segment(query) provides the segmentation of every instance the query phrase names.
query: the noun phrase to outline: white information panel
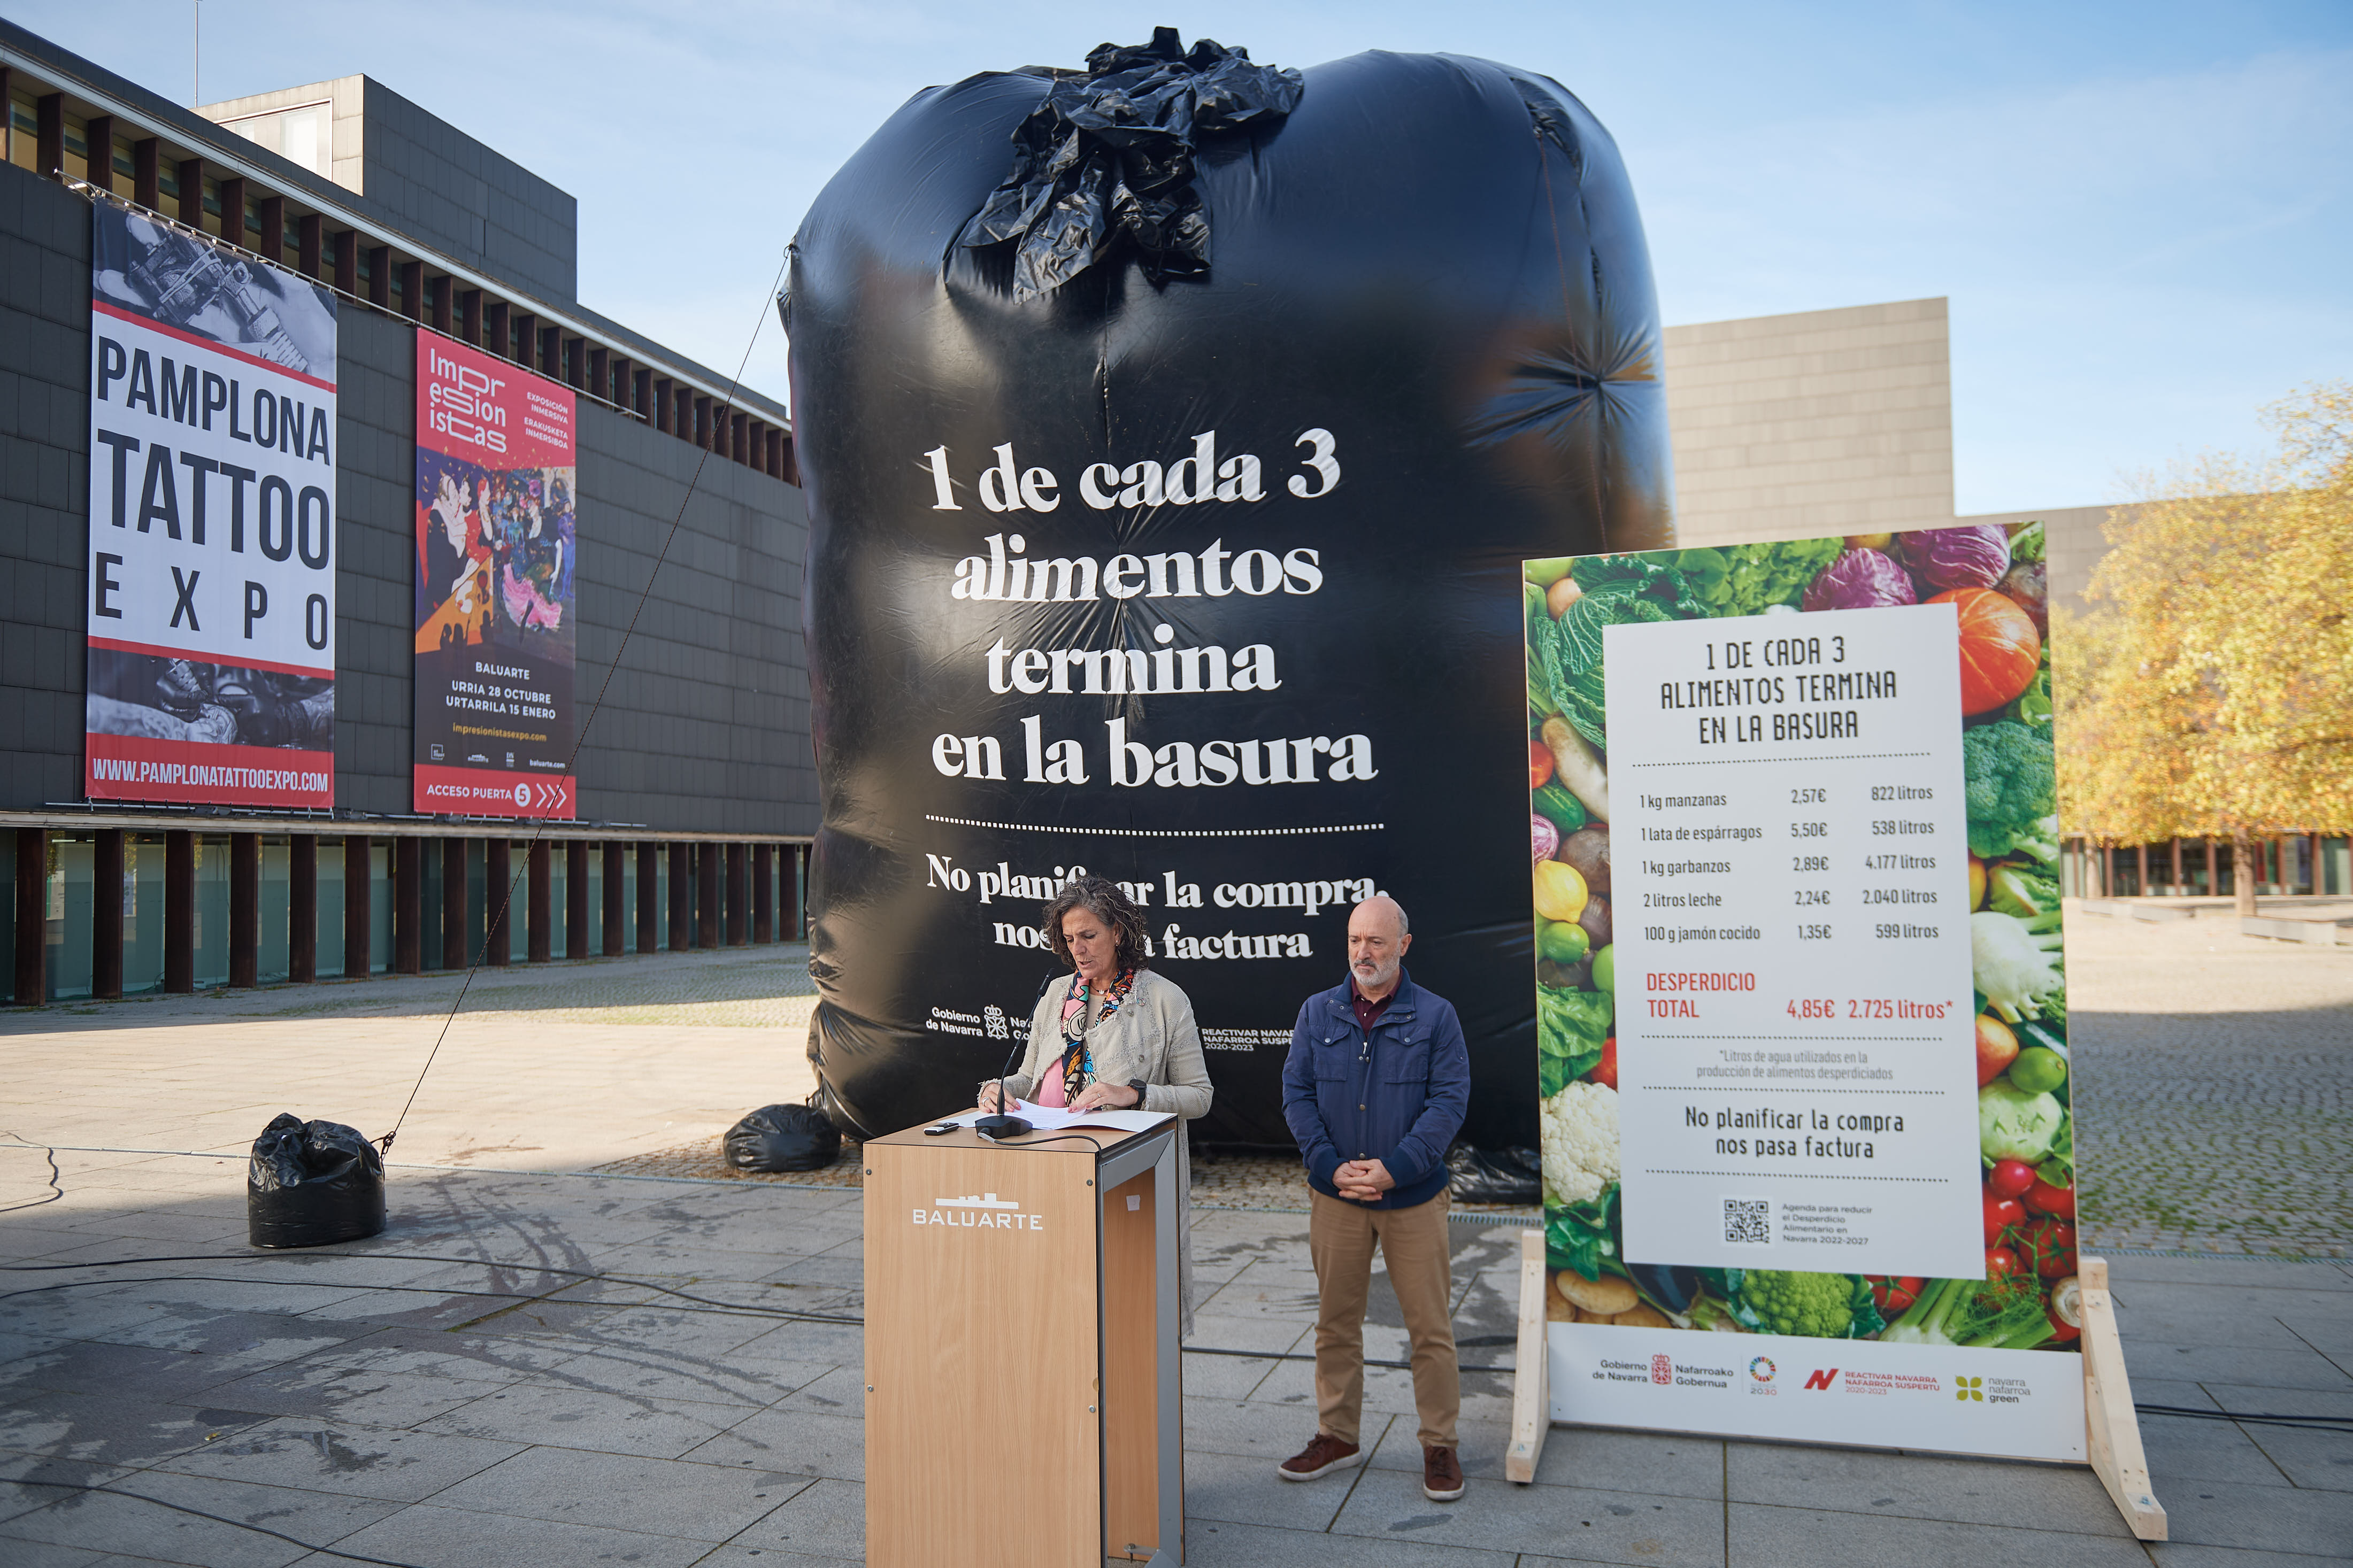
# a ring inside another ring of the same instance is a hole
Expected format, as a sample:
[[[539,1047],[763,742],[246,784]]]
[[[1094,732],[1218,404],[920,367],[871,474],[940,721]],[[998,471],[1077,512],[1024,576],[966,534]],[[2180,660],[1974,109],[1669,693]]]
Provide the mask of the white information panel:
[[[1950,603],[1808,614],[1612,625],[1604,633],[1614,809],[1618,1081],[1626,1258],[1708,1267],[1979,1278],[1983,1274],[1958,630]]]
[[[1554,1324],[1548,1341],[1556,1418],[1599,1426],[1735,1433],[1757,1438],[1893,1447],[2082,1463],[2086,1457],[2083,1371],[2079,1357],[2013,1351],[1753,1334],[1706,1334],[1580,1324]]]

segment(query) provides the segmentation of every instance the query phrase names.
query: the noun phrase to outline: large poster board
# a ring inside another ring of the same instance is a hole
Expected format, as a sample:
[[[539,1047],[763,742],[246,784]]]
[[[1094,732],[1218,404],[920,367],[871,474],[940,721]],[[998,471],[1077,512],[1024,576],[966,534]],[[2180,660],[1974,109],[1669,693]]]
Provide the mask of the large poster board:
[[[452,340],[419,330],[417,339],[417,438],[415,484],[415,707],[414,808],[423,814],[567,819],[576,816],[576,796],[569,769],[575,740],[576,400],[571,389]]]
[[[336,302],[323,286],[102,201],[93,204],[90,511],[85,789],[90,798],[277,807],[332,806],[336,602]]]
[[[1990,527],[1527,563],[1524,572],[1551,1401],[1553,1419],[2056,1459],[2085,1458],[2065,988],[2055,869],[2055,776],[2039,526],[2012,535]]]

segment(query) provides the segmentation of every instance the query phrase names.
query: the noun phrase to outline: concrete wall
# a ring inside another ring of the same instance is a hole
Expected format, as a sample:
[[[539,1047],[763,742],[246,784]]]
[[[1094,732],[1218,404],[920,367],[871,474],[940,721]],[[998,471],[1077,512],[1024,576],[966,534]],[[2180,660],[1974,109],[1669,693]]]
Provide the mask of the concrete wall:
[[[1947,525],[1954,517],[1947,301],[1930,299],[1666,328],[1663,362],[1675,468],[1679,539],[1692,546]]]
[[[365,80],[363,194],[408,231],[460,262],[560,302],[575,300],[577,288],[577,204],[575,198],[373,79]]]
[[[330,81],[243,97],[198,107],[195,112],[251,139],[253,118],[319,103],[327,104],[327,169],[322,172],[336,184],[354,192],[363,190],[361,153],[365,78],[353,76]],[[259,142],[272,152],[280,151],[275,140]]]
[[[585,717],[650,577],[653,587],[579,763],[581,817],[646,825],[650,832],[807,833],[816,826],[816,791],[799,608],[807,523],[800,490],[602,408],[583,405],[579,416],[579,712]],[[0,809],[81,798],[87,532],[90,210],[85,199],[20,170],[0,165],[0,586],[7,614],[0,640]],[[410,811],[415,327],[346,304],[339,340],[337,805],[388,816]],[[702,473],[659,574],[653,568],[700,462]]]
[[[1664,337],[1669,412],[1676,470],[1679,539],[1688,545],[1718,544],[1971,523],[2045,522],[2052,596],[2080,609],[2094,567],[2106,551],[2107,506],[2060,508],[1957,517],[1953,512],[1951,415],[1947,300],[1928,300],[1666,328]]]
[[[576,198],[370,78],[354,76],[205,105],[195,111],[216,123],[321,100],[332,102],[332,165],[334,183],[365,197],[370,209],[456,262],[557,303],[574,300],[577,285]]]

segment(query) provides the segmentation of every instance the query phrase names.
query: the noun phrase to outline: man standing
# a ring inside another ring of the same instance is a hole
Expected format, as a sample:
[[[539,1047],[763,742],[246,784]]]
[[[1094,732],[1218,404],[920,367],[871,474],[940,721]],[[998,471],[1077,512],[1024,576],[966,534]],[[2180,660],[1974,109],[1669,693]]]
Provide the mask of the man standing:
[[[1303,1005],[1283,1072],[1283,1105],[1313,1186],[1310,1244],[1320,1295],[1315,1376],[1319,1430],[1306,1448],[1279,1467],[1285,1480],[1308,1481],[1358,1460],[1363,1381],[1363,1326],[1374,1248],[1378,1246],[1408,1328],[1427,1498],[1442,1501],[1460,1499],[1465,1487],[1457,1451],[1459,1374],[1451,1321],[1446,1152],[1463,1122],[1469,1094],[1468,1048],[1453,1005],[1412,983],[1401,967],[1410,939],[1406,913],[1384,894],[1356,904],[1348,921],[1349,978]]]

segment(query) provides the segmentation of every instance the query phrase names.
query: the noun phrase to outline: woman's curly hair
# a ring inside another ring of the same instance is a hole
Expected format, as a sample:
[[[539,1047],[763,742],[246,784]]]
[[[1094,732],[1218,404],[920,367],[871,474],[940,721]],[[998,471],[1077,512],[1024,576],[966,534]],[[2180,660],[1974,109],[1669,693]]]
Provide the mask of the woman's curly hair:
[[[1075,969],[1062,929],[1065,915],[1082,908],[1100,919],[1114,936],[1118,967],[1122,970],[1142,970],[1149,967],[1146,923],[1142,910],[1114,881],[1101,876],[1088,875],[1069,881],[1044,908],[1043,933],[1057,959]]]

